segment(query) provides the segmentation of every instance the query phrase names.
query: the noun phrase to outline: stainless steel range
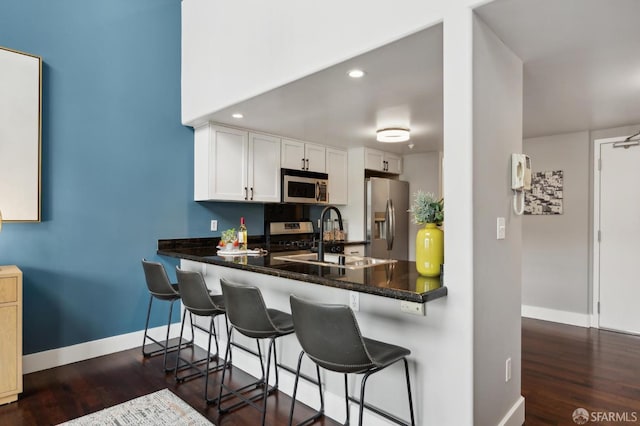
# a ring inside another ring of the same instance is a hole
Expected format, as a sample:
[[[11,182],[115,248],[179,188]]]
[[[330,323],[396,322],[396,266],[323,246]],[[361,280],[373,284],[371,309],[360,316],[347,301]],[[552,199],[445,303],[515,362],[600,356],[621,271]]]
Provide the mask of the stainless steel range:
[[[272,222],[267,224],[266,233],[267,250],[271,252],[277,252],[303,250],[309,250],[313,248],[315,244],[313,223],[310,221],[289,221],[287,222]]]
[[[267,224],[266,229],[266,249],[271,253],[288,251],[315,250],[317,247],[313,225],[312,221],[288,221],[286,222],[272,222]],[[325,251],[328,253],[344,253],[344,244],[341,242],[325,242]]]

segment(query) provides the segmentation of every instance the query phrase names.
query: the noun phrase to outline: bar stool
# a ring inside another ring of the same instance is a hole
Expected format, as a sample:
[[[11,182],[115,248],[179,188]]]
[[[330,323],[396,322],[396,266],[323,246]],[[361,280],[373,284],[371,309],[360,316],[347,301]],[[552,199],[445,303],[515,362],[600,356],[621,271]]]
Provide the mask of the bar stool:
[[[409,349],[362,337],[356,319],[350,307],[342,305],[331,305],[311,303],[291,294],[290,301],[296,335],[303,349],[299,355],[290,413],[289,426],[292,422],[302,359],[305,354],[318,365],[328,370],[344,374],[346,413],[346,424],[349,424],[349,400],[359,404],[359,426],[363,421],[363,409],[366,408],[397,424],[406,425],[404,421],[364,402],[366,380],[370,375],[379,371],[398,361],[402,360],[404,364],[411,421],[411,425],[415,425],[407,358],[410,353]],[[360,401],[348,395],[347,377],[348,373],[364,374],[361,384]],[[304,423],[319,417],[320,412],[303,422]]]
[[[276,338],[294,333],[291,315],[281,311],[267,308],[260,291],[257,287],[236,285],[221,278],[221,284],[228,318],[231,325],[229,336],[229,341],[225,355],[225,364],[230,357],[232,345],[240,348],[259,357],[261,365],[262,377],[255,382],[234,390],[224,383],[226,369],[223,373],[220,388],[218,410],[220,415],[241,406],[250,405],[262,413],[262,425],[264,426],[268,395],[278,389],[278,367],[275,343]],[[234,330],[250,338],[255,338],[258,344],[258,353],[236,343],[231,343],[231,337]],[[262,357],[259,339],[269,339],[266,366],[266,372]],[[269,386],[268,382],[272,351],[274,360],[276,381],[274,386]],[[234,396],[240,399],[241,401],[226,408],[222,407],[223,398]],[[256,389],[263,386],[263,393],[248,398],[243,391],[253,387]],[[257,406],[254,402],[262,399],[264,401],[262,407]],[[223,395],[223,389],[229,392]]]
[[[162,353],[164,358],[163,361],[163,368],[165,372],[173,371],[173,368],[167,368],[167,353],[177,350],[181,347],[185,347],[193,345],[193,326],[192,329],[192,339],[186,343],[180,340],[174,345],[169,345],[169,340],[172,312],[174,303],[180,299],[180,295],[177,284],[172,284],[169,279],[163,265],[157,262],[149,261],[143,258],[142,263],[146,282],[150,295],[144,333],[142,348],[142,353],[144,357],[151,357]],[[148,329],[152,304],[154,299],[170,302],[170,306],[167,325],[166,337],[164,341],[159,341],[148,335]],[[147,344],[147,339],[159,346],[159,349],[148,352],[144,349]]]
[[[207,351],[207,356],[194,362],[180,357],[180,348],[177,354],[175,373],[176,381],[180,383],[195,377],[205,376],[204,398],[208,404],[216,401],[208,397],[208,391],[209,373],[226,368],[226,363],[210,367],[211,360],[218,358],[219,352],[218,339],[214,321],[217,316],[225,314],[223,295],[214,295],[210,293],[200,272],[182,270],[176,266],[176,273],[181,297],[185,312],[189,312],[191,316],[210,317],[209,328],[207,329],[196,324],[191,326],[209,333]],[[186,368],[195,369],[195,373],[179,377],[177,372]],[[215,355],[211,355],[211,346],[212,336],[215,342],[216,350]],[[204,370],[199,367],[206,361],[206,366]],[[180,335],[182,339],[184,327],[184,320]],[[228,324],[225,316],[225,321],[228,336]]]

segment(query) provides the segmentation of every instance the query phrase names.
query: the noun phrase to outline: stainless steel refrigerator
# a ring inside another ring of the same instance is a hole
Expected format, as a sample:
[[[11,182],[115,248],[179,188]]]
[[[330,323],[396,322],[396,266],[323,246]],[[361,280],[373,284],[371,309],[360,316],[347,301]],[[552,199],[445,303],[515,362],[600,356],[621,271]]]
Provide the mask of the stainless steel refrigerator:
[[[382,178],[372,177],[366,180],[365,198],[366,212],[365,224],[366,228],[366,237],[369,243],[366,247],[367,256],[400,260],[408,260],[409,182]]]

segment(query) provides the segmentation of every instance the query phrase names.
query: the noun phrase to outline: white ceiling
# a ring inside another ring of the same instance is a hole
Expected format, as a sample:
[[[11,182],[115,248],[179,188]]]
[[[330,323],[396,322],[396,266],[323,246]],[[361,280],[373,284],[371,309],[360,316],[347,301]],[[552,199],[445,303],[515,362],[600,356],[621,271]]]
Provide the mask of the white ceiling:
[[[620,126],[640,123],[640,0],[497,0],[475,10],[478,14],[524,62],[524,137],[530,137]],[[216,122],[334,146],[370,146],[398,153],[421,152],[442,149],[442,25],[438,25],[220,111],[208,117]],[[406,143],[381,145],[375,141],[375,129],[405,125],[411,129],[411,142],[416,146],[411,151]],[[362,68],[368,73],[360,80],[349,79],[345,74],[352,68]],[[239,111],[245,115],[241,120],[231,119],[231,114]]]
[[[530,137],[585,130],[599,129],[640,123],[640,10],[640,0],[498,0],[475,10],[478,14],[524,63],[524,137]]]
[[[375,142],[375,131],[380,128],[403,126],[411,129],[411,141],[415,146],[414,151],[432,151],[440,149],[442,138],[442,77],[442,25],[437,25],[268,92],[215,113],[210,119],[217,122],[261,131],[303,140],[336,146],[367,146],[380,148],[383,144]],[[406,143],[384,144],[384,150],[401,153],[411,152]],[[348,77],[347,72],[354,68],[365,70],[365,77],[355,80]],[[243,112],[244,116],[241,120],[232,119],[231,114],[237,111]]]

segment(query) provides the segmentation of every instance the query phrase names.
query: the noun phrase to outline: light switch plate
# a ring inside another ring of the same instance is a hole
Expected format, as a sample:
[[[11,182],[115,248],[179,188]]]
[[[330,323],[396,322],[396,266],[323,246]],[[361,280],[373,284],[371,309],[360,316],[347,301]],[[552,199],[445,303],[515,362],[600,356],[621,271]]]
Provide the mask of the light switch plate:
[[[218,225],[218,221],[216,220],[211,220],[210,227],[210,229],[213,233],[213,231],[217,231]]]
[[[501,240],[505,239],[506,235],[506,227],[505,218],[503,217],[498,217],[497,220],[497,234],[496,236],[497,240]]]

